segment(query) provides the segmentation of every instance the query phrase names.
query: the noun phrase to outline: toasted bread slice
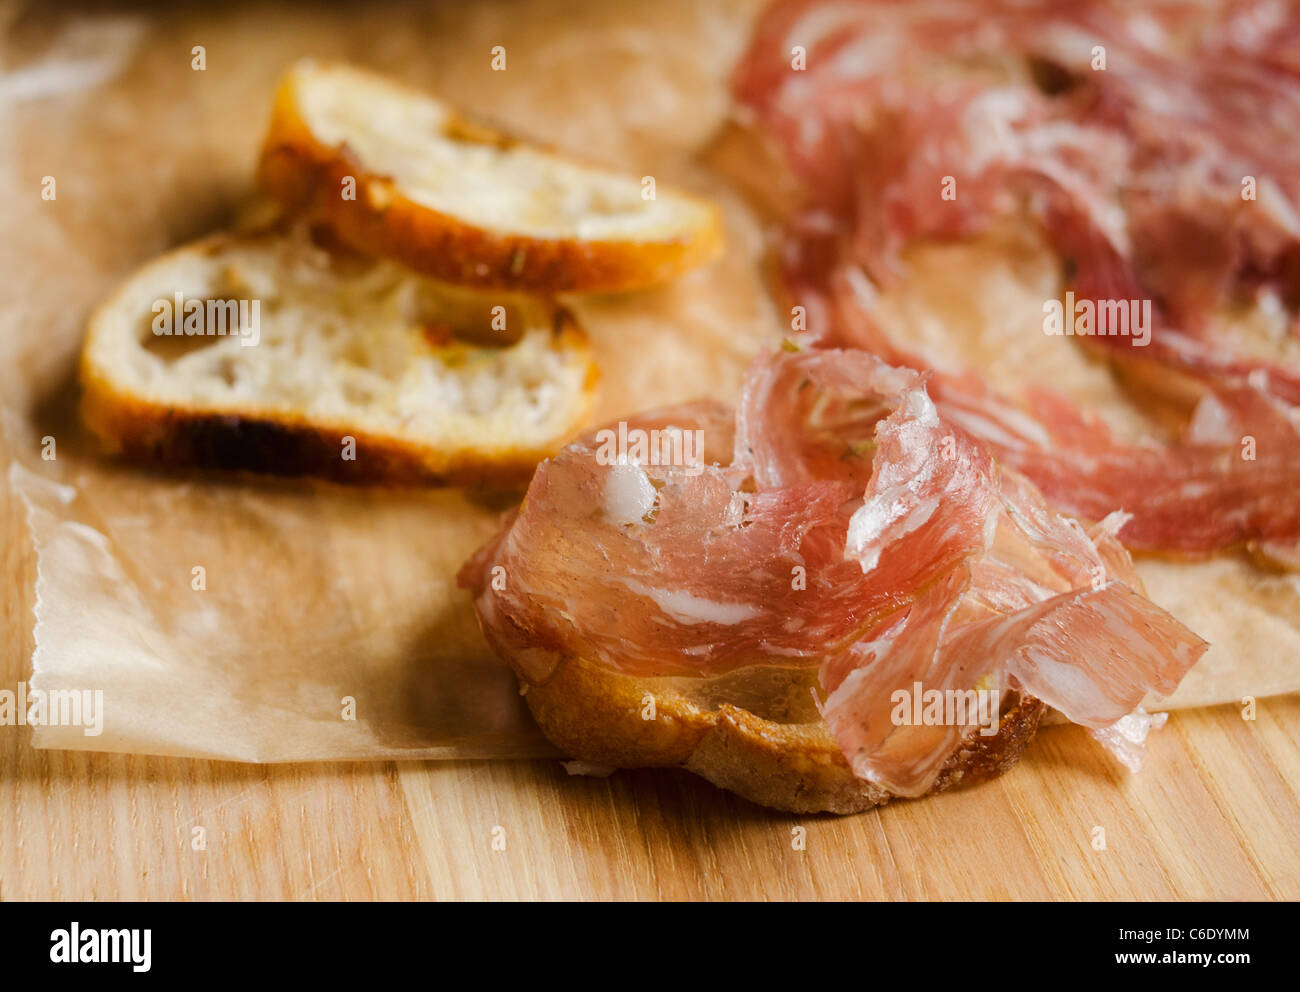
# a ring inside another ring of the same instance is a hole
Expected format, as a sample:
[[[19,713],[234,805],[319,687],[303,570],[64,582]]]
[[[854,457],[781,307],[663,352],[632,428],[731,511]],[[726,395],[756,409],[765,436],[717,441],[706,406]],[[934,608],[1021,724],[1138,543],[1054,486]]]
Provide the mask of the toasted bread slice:
[[[624,675],[581,658],[563,658],[549,679],[537,685],[522,683],[529,710],[548,739],[567,754],[590,765],[617,768],[644,767],[682,767],[757,804],[793,812],[857,813],[887,802],[894,796],[879,786],[856,777],[817,709],[812,694],[816,684],[816,669],[747,669],[719,679],[643,678]],[[1035,733],[1046,708],[1042,701],[1023,695],[1002,714],[996,736],[972,736],[948,761],[930,794],[993,778],[1015,765]]]
[[[304,237],[273,234],[254,237],[213,236],[171,252],[141,268],[92,316],[80,365],[85,423],[111,450],[138,460],[288,474],[308,474],[354,483],[510,483],[523,480],[580,425],[593,397],[597,371],[587,340],[566,311],[542,300],[453,289],[384,262],[326,252]],[[183,334],[186,316],[207,333]],[[196,300],[203,313],[189,314]]]
[[[415,270],[460,285],[550,292],[627,290],[658,284],[713,257],[722,247],[719,211],[701,199],[657,185],[650,199],[643,179],[585,165],[465,119],[436,99],[373,74],[350,67],[303,61],[290,68],[279,88],[258,174],[262,186],[291,210],[329,225],[343,242],[366,254],[394,259]]]

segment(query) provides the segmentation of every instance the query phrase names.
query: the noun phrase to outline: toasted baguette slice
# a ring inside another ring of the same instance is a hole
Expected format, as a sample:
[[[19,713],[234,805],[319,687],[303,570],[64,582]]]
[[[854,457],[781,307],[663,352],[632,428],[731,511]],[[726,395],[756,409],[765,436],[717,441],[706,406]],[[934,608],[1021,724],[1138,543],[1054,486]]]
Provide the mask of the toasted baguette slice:
[[[290,68],[279,88],[258,174],[262,186],[291,210],[328,224],[343,242],[368,255],[395,259],[415,270],[460,285],[553,292],[626,290],[658,284],[713,257],[722,247],[718,210],[700,199],[658,185],[653,200],[643,197],[642,179],[587,166],[468,121],[434,98],[376,75],[350,67],[303,61]]]
[[[325,252],[305,238],[275,234],[240,238],[218,234],[169,253],[141,268],[91,317],[80,368],[84,421],[109,449],[132,459],[284,474],[313,474],[348,483],[512,483],[526,477],[580,425],[593,397],[597,369],[585,337],[565,311],[538,299],[454,290],[387,263]],[[248,325],[235,334],[236,322],[230,314],[223,334],[162,336],[168,312],[181,294],[179,324],[188,301],[202,301],[209,333],[222,330],[219,312],[207,318],[207,301],[246,301]]]
[[[856,777],[818,712],[811,693],[816,684],[816,669],[746,669],[721,679],[641,678],[624,675],[579,658],[563,658],[548,681],[534,686],[521,681],[527,704],[546,737],[565,753],[590,765],[609,768],[681,767],[760,805],[798,813],[856,813],[890,801],[889,791]],[[1024,695],[1002,714],[996,736],[972,736],[948,761],[930,794],[995,777],[1015,765],[1037,728],[1046,708],[1042,701]]]

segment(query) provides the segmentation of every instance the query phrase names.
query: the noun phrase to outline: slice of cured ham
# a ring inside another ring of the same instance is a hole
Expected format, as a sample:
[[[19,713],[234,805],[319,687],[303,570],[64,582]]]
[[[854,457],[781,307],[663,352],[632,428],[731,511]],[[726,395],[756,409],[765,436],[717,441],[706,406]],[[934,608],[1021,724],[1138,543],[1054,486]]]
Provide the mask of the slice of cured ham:
[[[561,657],[576,655],[633,675],[713,675],[752,665],[818,664],[824,716],[856,774],[903,796],[924,794],[965,736],[977,732],[978,717],[910,722],[897,719],[897,693],[1025,693],[1046,700],[1132,761],[1134,713],[1146,693],[1168,694],[1207,646],[1144,596],[1128,556],[1113,534],[1124,520],[1111,518],[1089,530],[1047,508],[1036,487],[1019,473],[999,466],[985,446],[945,418],[930,399],[922,373],[887,365],[865,351],[818,349],[764,355],[751,368],[737,415],[712,403],[659,411],[581,439],[539,467],[521,507],[460,573],[488,639],[529,681],[544,682]],[[704,457],[689,464],[659,457],[674,432],[702,432]],[[610,438],[658,438],[658,444],[610,446]]]
[[[1133,548],[1203,553],[1244,544],[1286,566],[1300,556],[1300,369],[1243,340],[1225,314],[1248,307],[1267,315],[1280,338],[1300,336],[1300,58],[1300,8],[1293,2],[1173,3],[1149,7],[1086,0],[1006,2],[785,0],[764,14],[734,80],[744,116],[771,136],[808,192],[807,208],[791,219],[782,245],[786,290],[807,312],[815,344],[865,347],[894,364],[927,365],[873,320],[873,289],[897,279],[901,251],[916,240],[959,238],[985,230],[997,217],[1028,211],[1063,257],[1066,281],[1091,324],[1080,342],[1114,364],[1139,401],[1183,420],[1187,428],[1167,445],[1122,445],[1058,396],[1000,397],[961,377],[934,380],[932,394],[942,410],[1040,485],[1054,505],[1092,520],[1121,509],[1132,515],[1121,536]],[[1115,304],[1131,304],[1135,318],[1150,307],[1145,331],[1123,324]]]

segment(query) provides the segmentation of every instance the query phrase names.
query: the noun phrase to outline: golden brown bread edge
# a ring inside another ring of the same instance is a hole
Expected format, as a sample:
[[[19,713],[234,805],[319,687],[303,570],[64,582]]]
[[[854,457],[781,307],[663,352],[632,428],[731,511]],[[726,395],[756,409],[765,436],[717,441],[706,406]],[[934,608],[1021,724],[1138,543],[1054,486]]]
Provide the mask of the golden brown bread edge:
[[[595,765],[617,768],[680,767],[757,804],[790,812],[852,814],[886,803],[895,796],[879,786],[856,777],[824,722],[782,723],[730,702],[702,706],[668,681],[627,676],[581,658],[564,657],[544,682],[532,685],[520,678],[525,700],[544,735],[564,753]],[[971,736],[947,762],[929,795],[991,779],[1014,767],[1034,734],[1047,707],[1034,697],[1023,695],[1002,715],[996,736]],[[654,697],[654,719],[643,719],[647,695]]]
[[[281,85],[274,100],[271,124],[258,165],[258,184],[291,212],[328,226],[341,241],[368,255],[394,260],[417,272],[465,287],[536,292],[619,292],[659,285],[715,256],[722,246],[721,222],[715,209],[711,226],[687,240],[588,242],[576,239],[541,238],[482,229],[405,197],[392,178],[369,170],[345,147],[328,147],[319,142],[299,114],[292,73]],[[515,139],[468,120],[457,121],[457,136],[504,149],[517,143]],[[345,177],[356,182],[356,199],[344,200],[340,194]]]
[[[442,485],[505,488],[525,484],[540,462],[554,453],[551,447],[511,447],[487,453],[476,450],[443,452],[354,429],[326,428],[287,414],[215,412],[189,409],[151,401],[120,390],[83,354],[79,370],[82,421],[107,452],[138,464],[240,471],[286,476],[312,476],[343,484],[405,486]],[[583,335],[566,310],[556,308],[554,334],[558,340]],[[341,458],[343,436],[356,439],[356,459]],[[583,388],[590,399],[598,372],[593,364]]]
[[[360,431],[327,430],[292,418],[194,411],[144,401],[116,390],[103,379],[82,375],[81,419],[109,453],[135,463],[170,468],[201,468],[286,476],[310,476],[348,485],[508,487],[523,484],[550,450],[517,449],[488,458],[474,452],[448,456]],[[340,457],[345,433],[356,439],[356,460]]]

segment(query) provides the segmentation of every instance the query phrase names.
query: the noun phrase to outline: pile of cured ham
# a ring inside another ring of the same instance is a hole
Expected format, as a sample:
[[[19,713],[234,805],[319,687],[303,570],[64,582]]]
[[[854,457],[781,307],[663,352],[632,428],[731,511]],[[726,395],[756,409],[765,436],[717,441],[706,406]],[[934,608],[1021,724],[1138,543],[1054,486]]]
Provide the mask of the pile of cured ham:
[[[735,414],[711,402],[656,412],[628,425],[704,431],[707,464],[662,465],[601,458],[591,435],[539,467],[521,508],[462,571],[487,637],[529,683],[543,683],[560,658],[580,657],[626,675],[712,677],[751,665],[816,666],[821,714],[855,775],[904,797],[927,793],[973,725],[901,725],[890,717],[896,690],[977,688],[1036,697],[1083,726],[1134,769],[1151,719],[1139,708],[1143,697],[1168,695],[1207,647],[1201,639],[1146,598],[1127,550],[1201,556],[1244,549],[1279,568],[1300,568],[1300,369],[1261,356],[1230,317],[1249,307],[1284,336],[1300,337],[1300,17],[1291,3],[888,2],[777,2],[762,18],[735,74],[736,117],[773,146],[804,194],[778,235],[779,295],[806,315],[799,332],[755,360]],[[874,311],[911,243],[972,237],[1011,215],[1037,225],[1055,250],[1075,305],[1134,300],[1150,307],[1150,334],[1083,333],[1059,346],[1086,348],[1110,365],[1134,401],[1179,429],[1168,443],[1121,443],[1096,414],[1029,380],[1018,394],[1001,394],[975,375],[936,371]]]

